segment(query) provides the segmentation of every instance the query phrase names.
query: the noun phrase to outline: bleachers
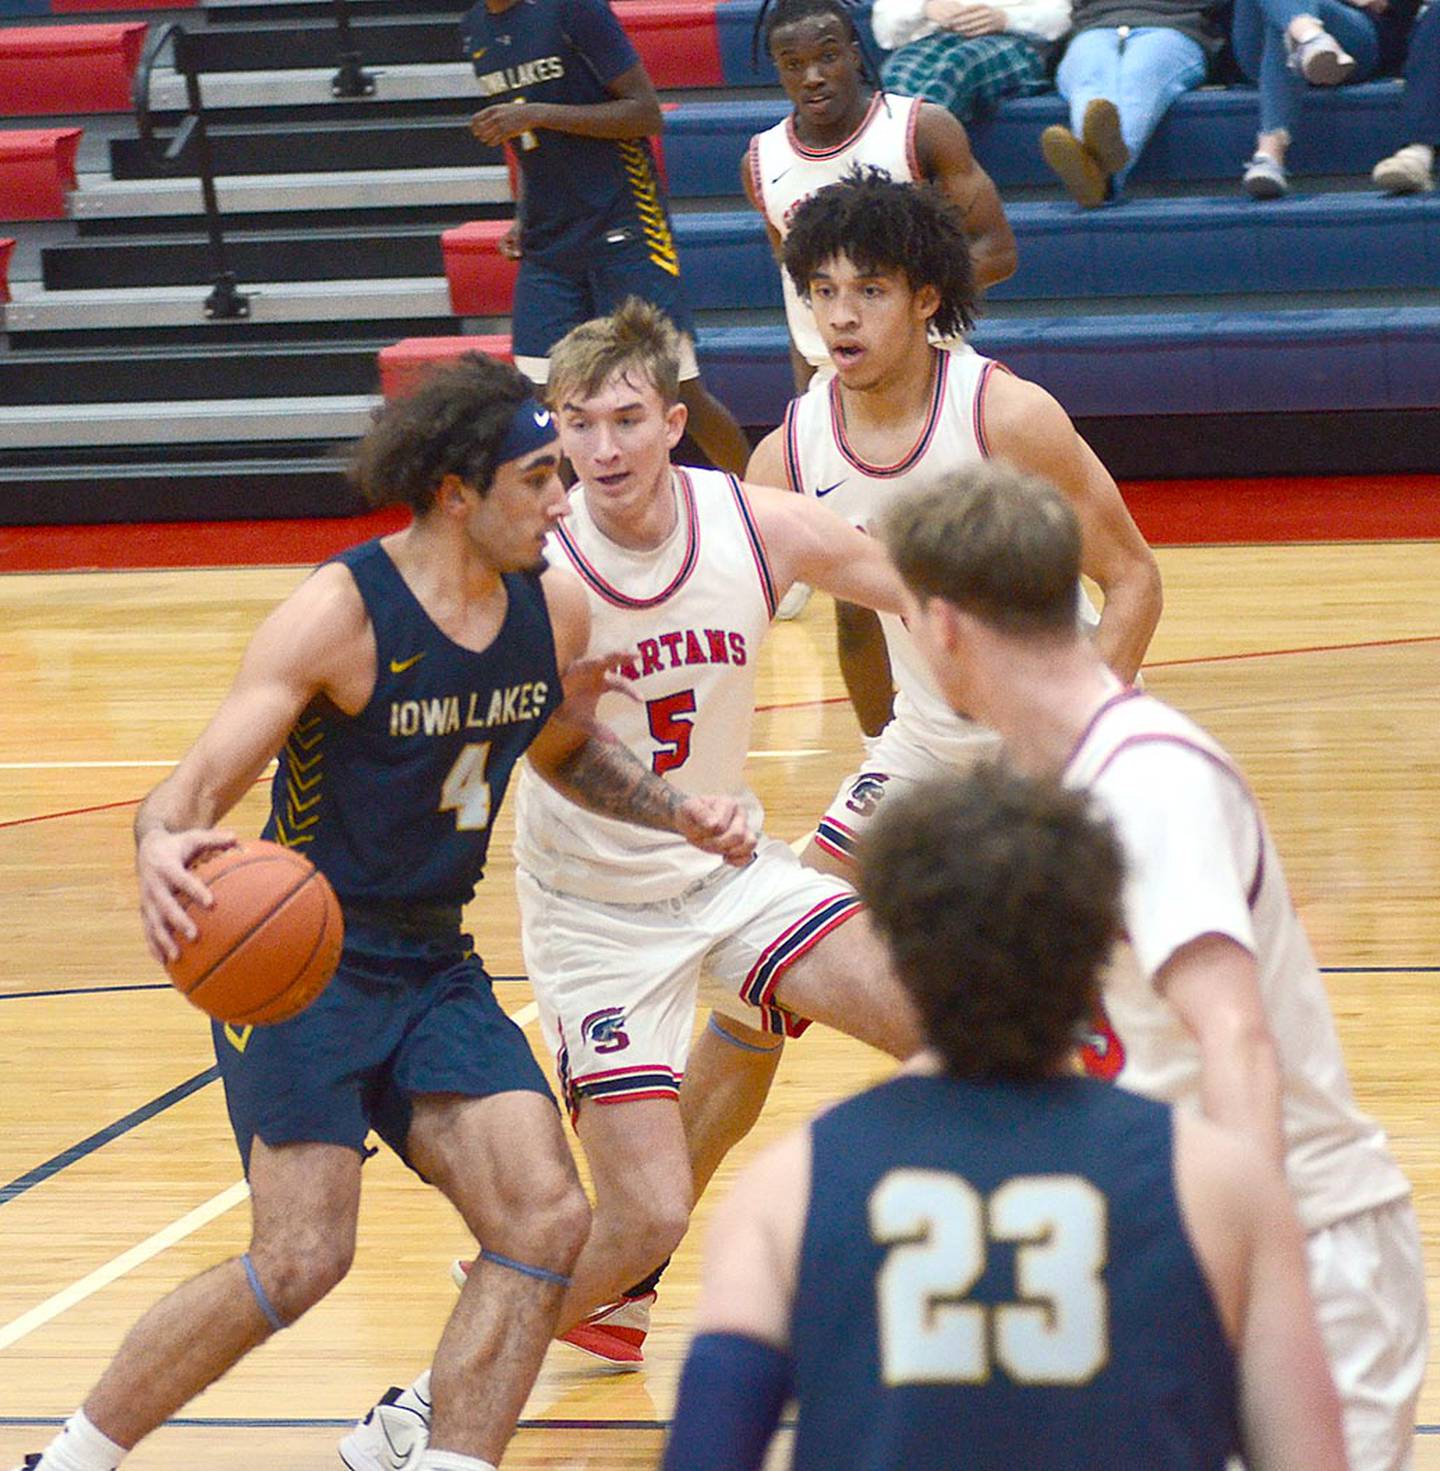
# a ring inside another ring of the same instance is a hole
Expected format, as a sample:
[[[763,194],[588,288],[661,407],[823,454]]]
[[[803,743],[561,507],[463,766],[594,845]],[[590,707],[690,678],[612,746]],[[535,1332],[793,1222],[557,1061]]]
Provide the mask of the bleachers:
[[[50,116],[129,111],[134,73],[148,32],[145,23],[127,22],[84,25],[9,27],[0,30],[0,102],[7,116]]]
[[[58,189],[74,223],[72,237],[25,253],[6,312],[9,352],[0,354],[0,524],[48,509],[81,520],[97,475],[114,483],[106,514],[178,514],[190,506],[349,508],[332,453],[382,392],[401,392],[423,361],[479,337],[503,344],[515,267],[494,250],[511,210],[501,155],[476,145],[463,124],[477,102],[469,67],[455,56],[461,0],[354,0],[362,58],[377,82],[373,101],[334,98],[335,37],[324,0],[208,0],[185,21],[215,69],[205,79],[229,260],[251,302],[243,322],[207,322],[201,309],[213,271],[194,177],[163,177],[120,122],[107,122],[78,178]],[[1311,95],[1311,122],[1293,154],[1296,195],[1264,207],[1242,198],[1237,175],[1256,126],[1254,91],[1207,88],[1180,99],[1146,154],[1127,203],[1086,214],[1063,198],[1039,161],[1038,133],[1065,113],[1054,95],[1010,102],[971,131],[977,155],[1001,187],[1019,243],[1020,271],[991,293],[975,344],[1054,390],[1120,472],[1153,476],[1283,470],[1303,424],[1323,469],[1419,469],[1416,428],[1440,399],[1440,195],[1388,201],[1362,188],[1370,163],[1401,141],[1398,84],[1387,81]],[[616,0],[667,98],[663,156],[707,380],[747,425],[773,424],[791,389],[777,275],[760,222],[740,199],[739,160],[749,135],[785,116],[785,101],[749,55],[756,0]],[[157,71],[151,105],[175,109],[178,79]],[[0,32],[81,31],[89,27],[34,24]],[[176,469],[158,513],[159,488],[162,462]]]

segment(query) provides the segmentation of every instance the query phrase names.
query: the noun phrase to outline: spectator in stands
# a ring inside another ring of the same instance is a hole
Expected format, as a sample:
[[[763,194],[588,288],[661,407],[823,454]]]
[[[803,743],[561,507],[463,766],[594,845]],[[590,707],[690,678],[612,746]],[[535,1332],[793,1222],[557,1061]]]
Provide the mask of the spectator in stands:
[[[883,64],[881,75],[885,90],[939,104],[965,124],[1007,96],[1028,96],[1048,90],[1052,45],[1069,28],[1071,0],[996,0],[996,4],[974,3],[970,0],[875,0],[870,16],[878,44],[894,53]]]
[[[649,139],[662,131],[662,116],[654,87],[639,56],[605,0],[479,0],[464,19],[463,36],[486,105],[472,117],[471,132],[492,147],[512,143],[520,165],[516,225],[500,244],[504,253],[521,261],[512,310],[515,364],[539,385],[547,381],[549,349],[574,326],[612,311],[631,294],[651,302],[669,314],[682,333],[681,399],[687,405],[689,434],[717,467],[741,474],[749,458],[749,442],[731,414],[705,388],[695,359],[693,326],[682,285],[671,224]]]
[[[1418,18],[1411,33],[1405,66],[1404,117],[1408,136],[1412,141],[1376,164],[1371,176],[1378,187],[1390,194],[1407,194],[1434,189],[1435,149],[1440,143],[1440,3],[1432,0]]]
[[[1051,126],[1041,134],[1043,156],[1074,199],[1087,209],[1118,198],[1146,143],[1176,98],[1203,83],[1225,40],[1220,14],[1226,0],[1078,0],[1073,9],[1072,32],[1056,73],[1057,88],[1070,105],[1070,127]]]
[[[1255,152],[1243,173],[1243,188],[1253,199],[1268,200],[1285,196],[1289,187],[1285,163],[1307,86],[1330,86],[1365,80],[1381,72],[1397,70],[1403,56],[1406,36],[1420,0],[1235,0],[1232,37],[1236,59],[1243,72],[1259,85],[1260,123]]]

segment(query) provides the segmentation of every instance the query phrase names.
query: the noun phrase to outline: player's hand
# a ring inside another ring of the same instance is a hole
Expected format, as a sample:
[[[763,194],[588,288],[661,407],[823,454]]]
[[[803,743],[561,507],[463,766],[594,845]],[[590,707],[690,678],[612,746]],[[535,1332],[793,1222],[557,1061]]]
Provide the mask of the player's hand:
[[[200,855],[234,846],[238,840],[233,832],[225,829],[200,829],[172,832],[157,828],[145,834],[138,845],[136,859],[142,928],[150,953],[162,964],[179,957],[176,935],[192,941],[199,931],[179,900],[184,895],[205,909],[214,906],[213,894],[186,866]]]
[[[539,124],[537,104],[510,102],[490,106],[473,115],[470,124],[470,132],[481,142],[491,146],[499,146],[508,140],[534,130]]]
[[[1004,32],[1006,28],[1006,19],[1003,11],[988,5],[980,4],[963,4],[955,6],[950,20],[944,23],[945,28],[964,37],[971,38]]]
[[[502,235],[497,242],[497,247],[499,254],[508,259],[515,260],[521,259],[523,254],[521,245],[519,221],[515,221]]]
[[[687,798],[677,811],[677,830],[686,841],[703,851],[723,857],[726,863],[735,867],[745,867],[753,857],[759,836],[750,829],[745,808],[734,797],[714,796],[693,796]]]
[[[600,698],[609,692],[639,703],[639,698],[629,681],[619,671],[633,656],[618,651],[601,656],[576,660],[562,674],[563,702],[556,716],[565,722],[597,733],[610,740],[617,739],[598,719],[597,708]]]

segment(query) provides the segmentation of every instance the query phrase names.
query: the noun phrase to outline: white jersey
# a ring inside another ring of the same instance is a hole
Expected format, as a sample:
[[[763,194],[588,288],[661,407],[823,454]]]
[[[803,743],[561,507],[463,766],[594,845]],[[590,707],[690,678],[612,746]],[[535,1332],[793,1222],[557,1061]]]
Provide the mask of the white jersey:
[[[676,529],[661,547],[644,552],[623,548],[601,533],[589,513],[581,486],[572,495],[570,516],[547,543],[548,558],[576,572],[589,594],[591,616],[590,657],[623,650],[631,658],[621,671],[632,683],[640,703],[610,693],[601,698],[598,716],[652,770],[689,794],[727,794],[742,799],[757,832],[764,820],[759,802],[745,785],[743,770],[750,744],[759,648],[775,612],[775,595],[764,546],[738,480],[716,471],[676,468],[673,479],[679,514]],[[526,767],[517,790],[517,863],[550,889],[604,902],[641,903],[677,897],[714,873],[723,861],[673,835],[590,813],[562,796]]]
[[[1322,978],[1287,888],[1276,848],[1245,779],[1217,743],[1189,719],[1139,691],[1122,691],[1103,706],[1087,729],[1065,771],[1066,784],[1093,792],[1121,838],[1128,868],[1124,902],[1127,936],[1104,979],[1105,1012],[1085,1053],[1087,1069],[1149,1097],[1199,1107],[1200,1063],[1198,1048],[1176,1014],[1154,989],[1154,975],[1181,946],[1209,933],[1229,937],[1256,957],[1261,995],[1281,1067],[1287,1175],[1308,1233],[1409,1194],[1409,1184],[1388,1151],[1384,1132],[1354,1105]]]
[[[820,189],[837,182],[854,166],[876,167],[899,182],[916,182],[922,177],[915,148],[915,134],[922,102],[910,98],[876,92],[860,125],[848,139],[830,149],[809,149],[796,137],[793,115],[749,141],[748,163],[754,196],[772,227],[784,238],[795,209]],[[797,294],[787,272],[780,270],[789,332],[798,350],[814,368],[828,368],[831,362],[809,306]]]

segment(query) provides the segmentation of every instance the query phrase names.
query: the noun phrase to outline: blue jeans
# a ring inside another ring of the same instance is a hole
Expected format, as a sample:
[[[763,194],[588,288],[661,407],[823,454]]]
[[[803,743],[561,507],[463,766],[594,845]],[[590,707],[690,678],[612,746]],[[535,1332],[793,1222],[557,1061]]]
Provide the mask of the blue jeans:
[[[1203,83],[1207,72],[1206,54],[1195,40],[1169,27],[1139,27],[1124,36],[1115,27],[1080,30],[1069,42],[1056,74],[1057,89],[1070,105],[1072,131],[1080,137],[1086,105],[1096,97],[1111,100],[1118,110],[1122,135],[1130,153],[1129,163],[1114,176],[1113,189],[1117,196],[1156,127],[1176,98]]]
[[[1358,82],[1375,75],[1379,62],[1378,30],[1368,15],[1342,0],[1235,0],[1232,28],[1233,49],[1240,68],[1259,88],[1259,132],[1266,133],[1282,131],[1293,135],[1307,85],[1302,77],[1288,67],[1285,33],[1290,21],[1302,14],[1314,15],[1358,64],[1351,80]]]
[[[1405,81],[1403,110],[1406,123],[1405,141],[1440,145],[1440,4],[1432,3],[1416,24],[1411,34],[1404,72]]]

